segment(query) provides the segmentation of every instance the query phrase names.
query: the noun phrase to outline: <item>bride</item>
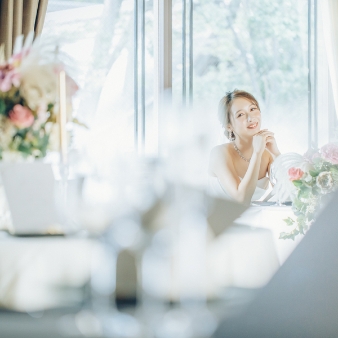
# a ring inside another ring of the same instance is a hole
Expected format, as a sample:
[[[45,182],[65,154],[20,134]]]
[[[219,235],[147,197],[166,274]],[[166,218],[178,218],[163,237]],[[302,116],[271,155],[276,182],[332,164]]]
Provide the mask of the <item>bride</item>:
[[[250,93],[236,89],[228,93],[220,100],[218,116],[226,135],[231,142],[219,145],[213,148],[210,155],[209,170],[209,183],[212,193],[233,199],[241,203],[250,204],[250,201],[258,199],[268,187],[269,183],[268,173],[271,165],[275,158],[280,155],[274,135],[274,133],[266,129],[261,129],[261,114],[258,102]]]

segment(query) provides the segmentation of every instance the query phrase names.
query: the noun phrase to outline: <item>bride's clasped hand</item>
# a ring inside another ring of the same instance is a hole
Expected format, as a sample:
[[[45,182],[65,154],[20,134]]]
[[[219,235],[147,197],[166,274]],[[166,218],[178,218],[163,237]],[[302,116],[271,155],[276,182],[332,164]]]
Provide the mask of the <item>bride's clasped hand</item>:
[[[265,193],[269,183],[269,168],[276,157],[280,155],[276,140],[273,132],[266,129],[261,129],[261,113],[258,102],[251,94],[244,91],[235,90],[226,94],[221,100],[219,104],[219,119],[230,142],[219,145],[213,148],[211,152],[209,166],[209,188],[211,193],[236,200],[241,203],[249,204],[252,200],[256,200]]]
[[[263,152],[265,148],[266,149],[267,149],[274,158],[278,156],[279,156],[280,152],[279,152],[276,140],[274,136],[274,133],[266,129],[263,129],[253,136],[253,141],[252,143],[254,150],[258,151],[259,150]]]

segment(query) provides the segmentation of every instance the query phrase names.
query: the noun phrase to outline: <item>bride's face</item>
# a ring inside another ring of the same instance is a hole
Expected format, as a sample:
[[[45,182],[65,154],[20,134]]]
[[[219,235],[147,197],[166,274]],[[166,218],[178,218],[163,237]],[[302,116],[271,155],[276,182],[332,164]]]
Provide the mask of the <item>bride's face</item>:
[[[260,131],[261,127],[261,115],[259,110],[256,104],[245,98],[236,98],[233,102],[231,109],[231,116],[230,118],[231,124],[230,128],[234,131],[234,133],[242,137],[251,137]]]

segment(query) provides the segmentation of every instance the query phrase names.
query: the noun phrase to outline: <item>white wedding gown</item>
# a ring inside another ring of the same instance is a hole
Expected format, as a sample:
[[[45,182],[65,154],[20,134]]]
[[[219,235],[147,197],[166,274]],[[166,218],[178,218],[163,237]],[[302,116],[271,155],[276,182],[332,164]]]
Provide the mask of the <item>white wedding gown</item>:
[[[222,288],[231,286],[247,288],[256,288],[265,285],[279,266],[279,262],[275,246],[272,232],[263,226],[264,220],[264,216],[262,212],[263,207],[256,205],[251,205],[239,218],[235,220],[236,227],[232,227],[209,243],[210,260],[213,268],[211,274],[215,276],[216,286]],[[217,177],[209,175],[208,180],[208,189],[209,195],[220,198],[227,199],[232,199],[228,193],[222,187]],[[251,201],[256,201],[262,198],[268,194],[269,186],[269,177],[262,177],[258,182]]]
[[[222,198],[232,199],[228,193],[224,190],[220,183],[218,177],[209,175],[208,180],[208,186],[209,194],[212,196]],[[269,187],[269,178],[267,177],[263,177],[257,181],[257,185],[254,193],[251,200],[256,201],[260,199],[267,191]]]

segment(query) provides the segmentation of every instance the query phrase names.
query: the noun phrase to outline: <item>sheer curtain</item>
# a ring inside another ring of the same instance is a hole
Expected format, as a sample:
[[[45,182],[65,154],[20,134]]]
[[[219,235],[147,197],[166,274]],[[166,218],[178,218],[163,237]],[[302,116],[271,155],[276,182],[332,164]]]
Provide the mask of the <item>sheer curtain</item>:
[[[16,37],[22,34],[26,37],[30,31],[34,31],[36,36],[41,34],[48,4],[48,0],[0,0],[0,45],[4,45],[5,58],[8,59],[12,53]]]
[[[322,6],[323,4],[323,23],[325,44],[328,62],[329,70],[332,86],[335,108],[338,115],[338,50],[338,0],[324,0]]]

